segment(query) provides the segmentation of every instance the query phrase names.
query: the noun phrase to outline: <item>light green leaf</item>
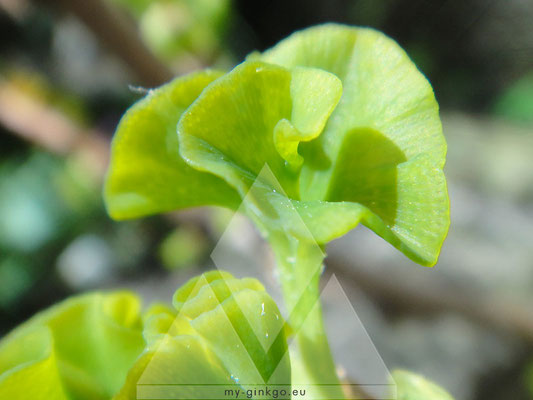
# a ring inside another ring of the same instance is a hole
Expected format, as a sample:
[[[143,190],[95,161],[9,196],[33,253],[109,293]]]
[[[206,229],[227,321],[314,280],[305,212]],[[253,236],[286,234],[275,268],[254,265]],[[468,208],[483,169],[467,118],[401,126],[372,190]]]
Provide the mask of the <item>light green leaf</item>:
[[[446,147],[438,112],[438,106],[430,85],[401,48],[392,40],[375,30],[329,24],[308,29],[294,34],[260,56],[251,56],[289,68],[300,67],[321,68],[338,76],[343,84],[343,96],[321,135],[302,149],[305,159],[300,179],[301,200],[317,200],[337,203],[348,202],[357,204],[327,205],[337,212],[341,209],[350,209],[345,213],[336,215],[335,224],[324,221],[323,227],[314,222],[313,233],[319,243],[337,237],[355,226],[360,220],[416,261],[424,265],[434,265],[449,226],[449,206],[445,181],[442,169],[445,161]],[[307,203],[307,207],[321,207]],[[331,212],[322,210],[330,218]]]
[[[427,155],[423,154],[408,161],[395,165],[379,165],[372,171],[361,167],[362,174],[344,175],[347,186],[339,186],[329,195],[344,201],[326,202],[300,202],[295,205],[317,242],[326,243],[344,234],[361,222],[419,264],[430,266],[436,263],[438,254],[449,225],[449,203],[444,176],[441,169],[435,166]],[[365,159],[361,156],[352,158],[341,165],[354,171],[359,163]],[[382,179],[372,181],[372,176]],[[374,162],[380,162],[377,157]],[[372,167],[373,160],[368,165]],[[364,144],[359,149],[364,149]],[[353,155],[359,154],[354,151]]]
[[[378,52],[370,43],[383,47],[394,61],[382,60],[384,64],[354,65],[344,68],[346,77],[362,67],[364,75],[374,70],[376,75],[365,76],[364,83],[376,86],[376,90],[386,91],[378,77],[384,77],[392,93],[382,93],[380,100],[354,76],[345,82],[343,97],[335,110],[341,86],[333,75],[307,67],[296,67],[291,71],[255,62],[246,62],[208,87],[179,122],[180,153],[191,166],[217,174],[237,189],[243,198],[266,163],[283,190],[299,211],[317,242],[323,244],[345,233],[362,222],[418,263],[432,266],[436,261],[449,224],[449,205],[442,167],[446,148],[441,131],[437,105],[428,83],[394,42],[373,31],[334,26],[326,26],[297,34],[298,44],[310,34],[320,46],[323,42],[315,37],[318,31],[320,37],[335,34],[330,45],[337,44],[340,31],[354,47],[349,37],[360,33],[363,44],[351,51],[363,58]],[[394,67],[412,79],[411,92],[407,93],[400,78],[394,83],[389,70]],[[271,195],[270,208],[284,208],[283,194]],[[332,70],[341,74],[341,65],[338,59]],[[315,67],[324,67],[313,57],[309,57]],[[374,106],[370,107],[359,96],[365,95]],[[386,125],[373,108],[379,106]],[[290,52],[293,57],[302,51],[297,47]],[[274,105],[264,99],[277,99]],[[280,44],[281,50],[291,42]],[[326,49],[325,54],[334,52]]]
[[[323,130],[329,117],[338,103],[342,94],[342,85],[339,79],[335,76],[318,69],[304,68],[295,68],[292,72],[290,91],[292,102],[291,121],[282,118],[274,128],[274,143],[279,154],[294,168],[300,167],[304,160],[298,153],[299,142],[306,142],[316,138]]]
[[[391,375],[397,387],[397,400],[453,400],[452,396],[443,389],[433,383],[418,375],[404,371],[396,371]]]
[[[159,306],[150,310],[146,319],[145,336],[149,345],[129,374],[127,383],[116,399],[134,399],[137,393],[150,397],[212,398],[213,385],[220,385],[219,391],[229,388],[241,389],[249,385],[261,385],[290,384],[290,366],[283,320],[276,305],[259,282],[253,279],[236,279],[226,272],[212,271],[191,280],[176,292],[173,299],[174,310]]]
[[[59,400],[68,399],[64,389],[58,369],[57,360],[53,348],[53,341],[50,331],[44,327],[36,327],[0,344],[0,399],[17,399],[23,397],[39,400]]]
[[[290,68],[303,67],[321,68],[334,74],[341,79],[344,89],[342,99],[319,140],[326,154],[334,164],[337,160],[346,135],[355,129],[369,128],[380,132],[401,150],[407,159],[422,153],[428,153],[439,167],[443,167],[446,148],[438,112],[438,107],[431,86],[405,53],[394,41],[377,31],[365,28],[357,28],[333,24],[328,24],[311,28],[295,33],[262,55],[262,60]],[[322,197],[326,194],[329,179],[325,179],[320,189]],[[306,190],[318,190],[312,188]]]
[[[254,383],[271,382],[274,373],[279,374],[285,381],[279,383],[290,384],[290,370],[287,361],[287,348],[283,320],[277,306],[257,280],[248,278],[236,279],[226,272],[213,271],[193,280],[176,292],[173,302],[180,316],[186,317],[190,322],[191,327],[205,339],[233,376],[238,376],[241,383],[249,384]]]
[[[35,393],[34,399],[60,399],[65,398],[88,399],[108,399],[120,390],[124,383],[129,369],[144,347],[139,310],[140,306],[137,298],[130,293],[118,292],[111,294],[92,294],[71,298],[37,315],[19,327],[0,342],[0,393],[9,393],[13,395],[5,398],[19,398],[28,391],[27,385],[20,385],[24,379],[30,379],[32,390],[40,390],[42,383],[42,392]]]
[[[443,168],[446,150],[436,102],[430,85],[401,48],[392,40],[374,30],[329,24],[298,32],[263,54],[249,58],[269,62],[247,61],[222,77],[217,73],[198,74],[178,80],[155,91],[126,114],[114,140],[112,163],[106,187],[106,201],[112,217],[124,218],[187,207],[212,204],[233,208],[243,199],[265,165],[269,167],[285,194],[308,221],[314,240],[322,244],[342,235],[362,222],[414,260],[424,265],[434,265],[449,225],[449,206]],[[271,207],[279,208],[284,201],[273,195]]]
[[[179,119],[184,111],[198,96],[207,85],[220,76],[220,72],[208,70],[179,78],[159,88],[149,92],[147,96],[138,102],[126,112],[119,125],[112,144],[111,159],[105,187],[105,195],[106,205],[111,216],[117,219],[131,218],[150,214],[203,205],[217,205],[234,208],[239,204],[238,196],[224,181],[210,174],[200,172],[188,166],[179,155],[179,147],[176,128]]]
[[[298,143],[316,138],[339,100],[342,88],[337,78],[323,71],[315,69],[295,69],[292,73],[287,69],[259,62],[245,62],[209,86],[181,118],[178,127],[181,155],[189,165],[203,171],[208,171],[224,179],[244,197],[266,162],[291,198],[299,198],[297,172],[302,160],[297,152]]]

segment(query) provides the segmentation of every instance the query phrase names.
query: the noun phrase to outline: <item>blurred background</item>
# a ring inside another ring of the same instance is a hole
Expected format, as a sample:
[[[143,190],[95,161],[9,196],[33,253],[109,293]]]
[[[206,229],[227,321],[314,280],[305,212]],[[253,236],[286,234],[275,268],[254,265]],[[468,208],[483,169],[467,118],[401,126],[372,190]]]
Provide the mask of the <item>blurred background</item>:
[[[330,244],[327,273],[336,275],[387,366],[420,372],[447,388],[458,400],[533,399],[533,2],[529,0],[57,0],[0,0],[0,336],[40,310],[70,295],[88,290],[124,287],[138,291],[146,300],[169,299],[175,288],[190,277],[214,266],[210,255],[233,215],[221,209],[204,209],[117,223],[107,217],[100,194],[112,135],[122,113],[143,94],[143,88],[156,86],[175,76],[208,66],[231,68],[251,51],[266,49],[297,29],[328,21],[376,27],[398,41],[432,83],[442,111],[443,129],[449,145],[447,171],[452,209],[452,225],[437,266],[430,270],[416,265],[363,227]],[[241,223],[242,233],[233,235],[233,245],[245,254],[262,240],[248,233],[249,226]]]

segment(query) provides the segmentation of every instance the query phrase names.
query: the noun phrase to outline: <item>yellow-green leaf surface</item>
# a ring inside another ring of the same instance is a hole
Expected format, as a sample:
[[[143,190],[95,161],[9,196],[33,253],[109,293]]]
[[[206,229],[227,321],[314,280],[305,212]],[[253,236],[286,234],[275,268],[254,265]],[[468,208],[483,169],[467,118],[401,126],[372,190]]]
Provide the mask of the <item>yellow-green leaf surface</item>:
[[[342,91],[340,81],[333,75],[318,69],[300,68],[292,70],[259,62],[245,62],[207,87],[179,121],[178,128],[181,154],[188,164],[200,170],[208,171],[221,177],[238,190],[243,198],[266,163],[291,198],[299,198],[298,173],[302,161],[297,151],[299,143],[311,140],[318,136],[338,101]]]
[[[0,398],[12,399],[27,398],[48,400],[63,399],[109,399],[120,390],[125,381],[128,371],[144,348],[144,342],[139,311],[140,307],[138,299],[130,293],[118,292],[110,294],[92,294],[71,298],[37,315],[11,333],[0,342]]]
[[[191,104],[208,84],[220,76],[220,72],[206,70],[176,79],[160,88],[150,91],[147,95],[128,110],[121,120],[114,137],[111,152],[111,160],[106,182],[105,193],[106,206],[111,216],[118,219],[130,218],[189,207],[205,205],[218,205],[233,208],[239,204],[239,197],[224,181],[212,175],[200,172],[188,166],[179,155],[179,148],[176,130],[177,123],[185,109]]]
[[[418,263],[429,266],[435,264],[449,225],[449,204],[445,179],[442,170],[445,161],[446,145],[442,132],[437,103],[429,83],[395,42],[375,30],[328,24],[297,32],[263,54],[257,54],[225,75],[211,72],[197,74],[177,80],[155,91],[133,107],[123,118],[114,140],[112,161],[106,187],[106,201],[112,217],[124,218],[181,208],[211,204],[234,208],[242,201],[264,167],[268,166],[284,193],[271,196],[269,207],[280,210],[286,195],[306,222],[315,241],[324,244],[363,223]]]
[[[16,399],[29,396],[26,398],[58,400],[68,399],[67,394],[63,386],[58,368],[57,361],[53,348],[53,342],[50,331],[43,327],[36,327],[0,345],[0,399]]]
[[[177,291],[173,300],[174,310],[159,306],[149,311],[146,321],[145,334],[148,346],[129,374],[127,383],[116,399],[134,399],[138,395],[150,398],[188,398],[193,399],[212,398],[213,390],[219,390],[222,397],[224,388],[243,388],[249,385],[261,385],[290,384],[290,367],[283,321],[276,305],[259,282],[253,279],[236,279],[227,272],[213,271],[193,279]],[[218,389],[213,386],[220,385]]]
[[[446,392],[446,391],[435,384],[416,374],[405,371],[396,371],[391,375],[396,385],[397,395],[397,400],[453,400],[452,396]]]
[[[258,58],[290,68],[303,67],[321,68],[338,76],[343,84],[343,96],[321,135],[302,150],[319,159],[321,154],[325,161],[305,160],[300,179],[301,200],[320,200],[329,203],[321,205],[310,203],[299,206],[308,210],[303,216],[313,226],[311,230],[319,242],[326,242],[344,233],[361,221],[417,262],[426,265],[434,265],[449,226],[449,205],[445,179],[442,170],[445,161],[446,145],[441,126],[437,104],[431,86],[404,52],[393,40],[375,30],[328,24],[295,33]]]

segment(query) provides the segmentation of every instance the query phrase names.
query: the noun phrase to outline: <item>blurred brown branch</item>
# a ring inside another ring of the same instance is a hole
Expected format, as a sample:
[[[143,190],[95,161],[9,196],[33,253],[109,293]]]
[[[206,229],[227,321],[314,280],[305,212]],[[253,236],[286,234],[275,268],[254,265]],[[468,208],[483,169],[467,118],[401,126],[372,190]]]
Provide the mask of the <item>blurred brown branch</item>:
[[[153,87],[158,86],[172,79],[173,73],[162,62],[158,60],[142,41],[136,28],[130,19],[122,12],[107,1],[103,0],[37,0],[35,1],[47,3],[74,15],[82,21],[93,33],[98,39],[127,64],[140,80],[140,84],[147,87]]]
[[[109,143],[103,132],[85,129],[59,111],[39,100],[30,96],[9,82],[0,80],[0,123],[9,131],[31,143],[36,145],[52,153],[64,156],[76,153],[85,160],[88,167],[99,176],[103,176],[108,161]]]

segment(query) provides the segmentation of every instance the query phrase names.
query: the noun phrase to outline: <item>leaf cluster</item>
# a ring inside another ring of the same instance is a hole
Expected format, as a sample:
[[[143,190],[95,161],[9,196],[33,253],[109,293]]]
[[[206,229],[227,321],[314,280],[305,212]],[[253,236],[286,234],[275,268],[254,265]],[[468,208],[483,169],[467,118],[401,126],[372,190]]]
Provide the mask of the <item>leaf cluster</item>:
[[[282,193],[271,184],[269,204],[279,212],[287,198],[298,211],[317,243],[325,244],[363,223],[415,261],[428,266],[435,264],[449,225],[449,204],[443,168],[446,150],[436,101],[430,84],[395,42],[375,30],[328,24],[297,32],[263,54],[255,53],[228,73],[206,70],[181,77],[151,92],[125,113],[115,135],[105,192],[108,210],[114,218],[123,219],[197,206],[215,205],[236,210],[266,165],[270,169]]]

